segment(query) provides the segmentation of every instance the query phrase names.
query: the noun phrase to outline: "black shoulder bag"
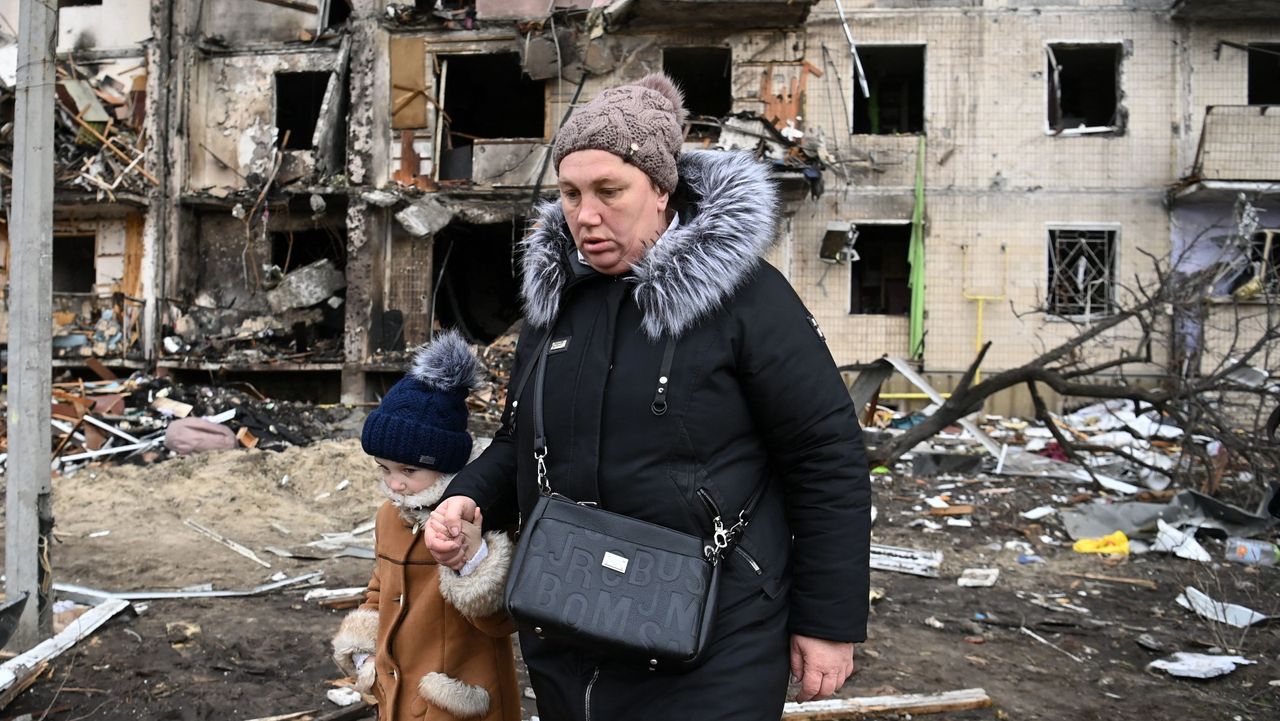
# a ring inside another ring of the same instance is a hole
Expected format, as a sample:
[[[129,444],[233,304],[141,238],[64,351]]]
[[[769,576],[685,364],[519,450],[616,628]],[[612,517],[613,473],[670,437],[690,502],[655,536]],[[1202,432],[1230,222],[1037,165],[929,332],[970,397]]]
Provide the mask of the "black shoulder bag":
[[[721,517],[714,518],[709,541],[685,533],[599,508],[593,503],[577,502],[553,491],[546,472],[547,445],[543,417],[543,397],[547,359],[545,342],[539,351],[534,400],[534,452],[540,496],[531,514],[525,518],[505,590],[505,608],[520,626],[542,638],[556,639],[604,657],[644,664],[652,670],[684,671],[702,663],[712,631],[722,559],[732,550],[765,486],[757,486],[734,524],[726,529]],[[667,412],[666,396],[675,343],[671,338],[666,348],[652,410],[657,416]]]

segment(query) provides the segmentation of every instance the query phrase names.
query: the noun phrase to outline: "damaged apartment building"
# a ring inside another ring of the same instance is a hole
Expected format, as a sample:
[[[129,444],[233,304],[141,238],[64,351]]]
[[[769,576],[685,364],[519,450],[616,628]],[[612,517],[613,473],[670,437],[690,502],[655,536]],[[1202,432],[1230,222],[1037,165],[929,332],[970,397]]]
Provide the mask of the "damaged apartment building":
[[[1280,5],[1260,0],[598,0],[62,0],[59,4],[58,163],[54,250],[56,363],[76,367],[88,361],[291,388],[319,401],[375,399],[402,370],[406,352],[442,327],[456,327],[478,344],[498,339],[520,318],[517,242],[537,200],[555,196],[549,145],[567,114],[605,88],[663,69],[685,88],[690,114],[685,147],[749,151],[771,166],[781,188],[783,222],[769,260],[783,271],[820,322],[837,363],[853,370],[886,355],[912,358],[938,388],[954,383],[984,341],[994,342],[983,370],[1017,367],[1078,330],[1078,322],[1114,313],[1124,284],[1143,273],[1147,255],[1174,256],[1187,271],[1225,261],[1220,296],[1183,324],[1186,347],[1212,354],[1228,319],[1264,314],[1280,283],[1274,268],[1280,224]],[[3,111],[11,118],[16,44],[0,50]],[[1,31],[15,36],[17,0],[0,0]],[[1239,242],[1243,193],[1249,237]]]

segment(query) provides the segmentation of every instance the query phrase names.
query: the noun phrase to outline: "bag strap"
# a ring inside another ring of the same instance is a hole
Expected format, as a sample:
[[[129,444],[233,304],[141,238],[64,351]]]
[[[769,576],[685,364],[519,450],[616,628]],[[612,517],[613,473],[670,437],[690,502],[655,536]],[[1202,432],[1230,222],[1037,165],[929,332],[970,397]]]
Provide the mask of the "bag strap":
[[[509,422],[513,427],[519,402],[524,389],[533,372],[539,364],[543,349],[548,343],[552,335],[553,328],[549,325],[546,332],[541,338],[533,355],[522,369],[514,387],[514,395],[510,395],[511,401],[506,412],[503,422]]]
[[[548,349],[549,329],[547,336],[539,347],[536,360],[536,377],[534,391],[534,457],[537,464],[537,478],[540,494],[549,495],[553,492],[548,479],[545,460],[548,452],[544,418],[544,393]],[[767,478],[754,488],[732,526],[725,528],[722,516],[716,516],[713,520],[712,542],[704,547],[704,554],[709,562],[716,565],[736,544],[739,536],[745,530],[756,507],[763,495],[767,482]],[[660,416],[667,411],[667,393],[677,340],[670,336],[666,344],[654,398],[650,408],[654,414]],[[529,371],[524,370],[520,383],[521,387],[528,377]]]

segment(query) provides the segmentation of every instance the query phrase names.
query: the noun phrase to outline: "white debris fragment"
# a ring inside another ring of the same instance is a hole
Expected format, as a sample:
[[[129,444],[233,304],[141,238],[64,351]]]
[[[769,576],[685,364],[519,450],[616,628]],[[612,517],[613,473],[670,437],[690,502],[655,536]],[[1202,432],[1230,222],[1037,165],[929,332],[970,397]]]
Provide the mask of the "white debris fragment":
[[[1212,561],[1211,555],[1195,540],[1194,535],[1184,532],[1168,524],[1162,519],[1157,519],[1158,533],[1151,550],[1156,551],[1171,552],[1181,558],[1207,563]]]
[[[344,707],[352,705],[361,701],[361,697],[360,693],[349,687],[329,689],[326,694],[327,699],[336,705]]]
[[[1033,521],[1044,518],[1057,512],[1056,509],[1050,506],[1041,506],[1019,514],[1024,518]]]
[[[1238,628],[1245,628],[1259,622],[1267,620],[1268,616],[1259,613],[1243,606],[1216,601],[1197,589],[1190,587],[1186,587],[1183,593],[1177,597],[1176,602],[1183,607],[1193,611],[1201,617]]]
[[[1248,665],[1257,663],[1240,656],[1215,655],[1181,652],[1175,652],[1172,658],[1153,661],[1148,664],[1148,668],[1160,669],[1178,677],[1206,679],[1226,675],[1235,670],[1238,665]]]
[[[961,575],[957,580],[957,584],[962,587],[989,587],[994,586],[999,576],[1000,572],[998,568],[968,568],[963,571]]]

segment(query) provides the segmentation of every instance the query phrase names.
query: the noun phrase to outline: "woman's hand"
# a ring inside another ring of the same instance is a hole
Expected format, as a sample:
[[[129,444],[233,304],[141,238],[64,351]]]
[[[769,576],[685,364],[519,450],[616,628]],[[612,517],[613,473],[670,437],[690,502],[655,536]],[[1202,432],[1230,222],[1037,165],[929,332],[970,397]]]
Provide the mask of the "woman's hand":
[[[466,540],[462,533],[462,521],[472,522],[476,517],[477,505],[473,499],[465,496],[453,496],[442,501],[431,514],[424,536],[429,550],[437,562],[456,571],[464,565],[467,555]]]

